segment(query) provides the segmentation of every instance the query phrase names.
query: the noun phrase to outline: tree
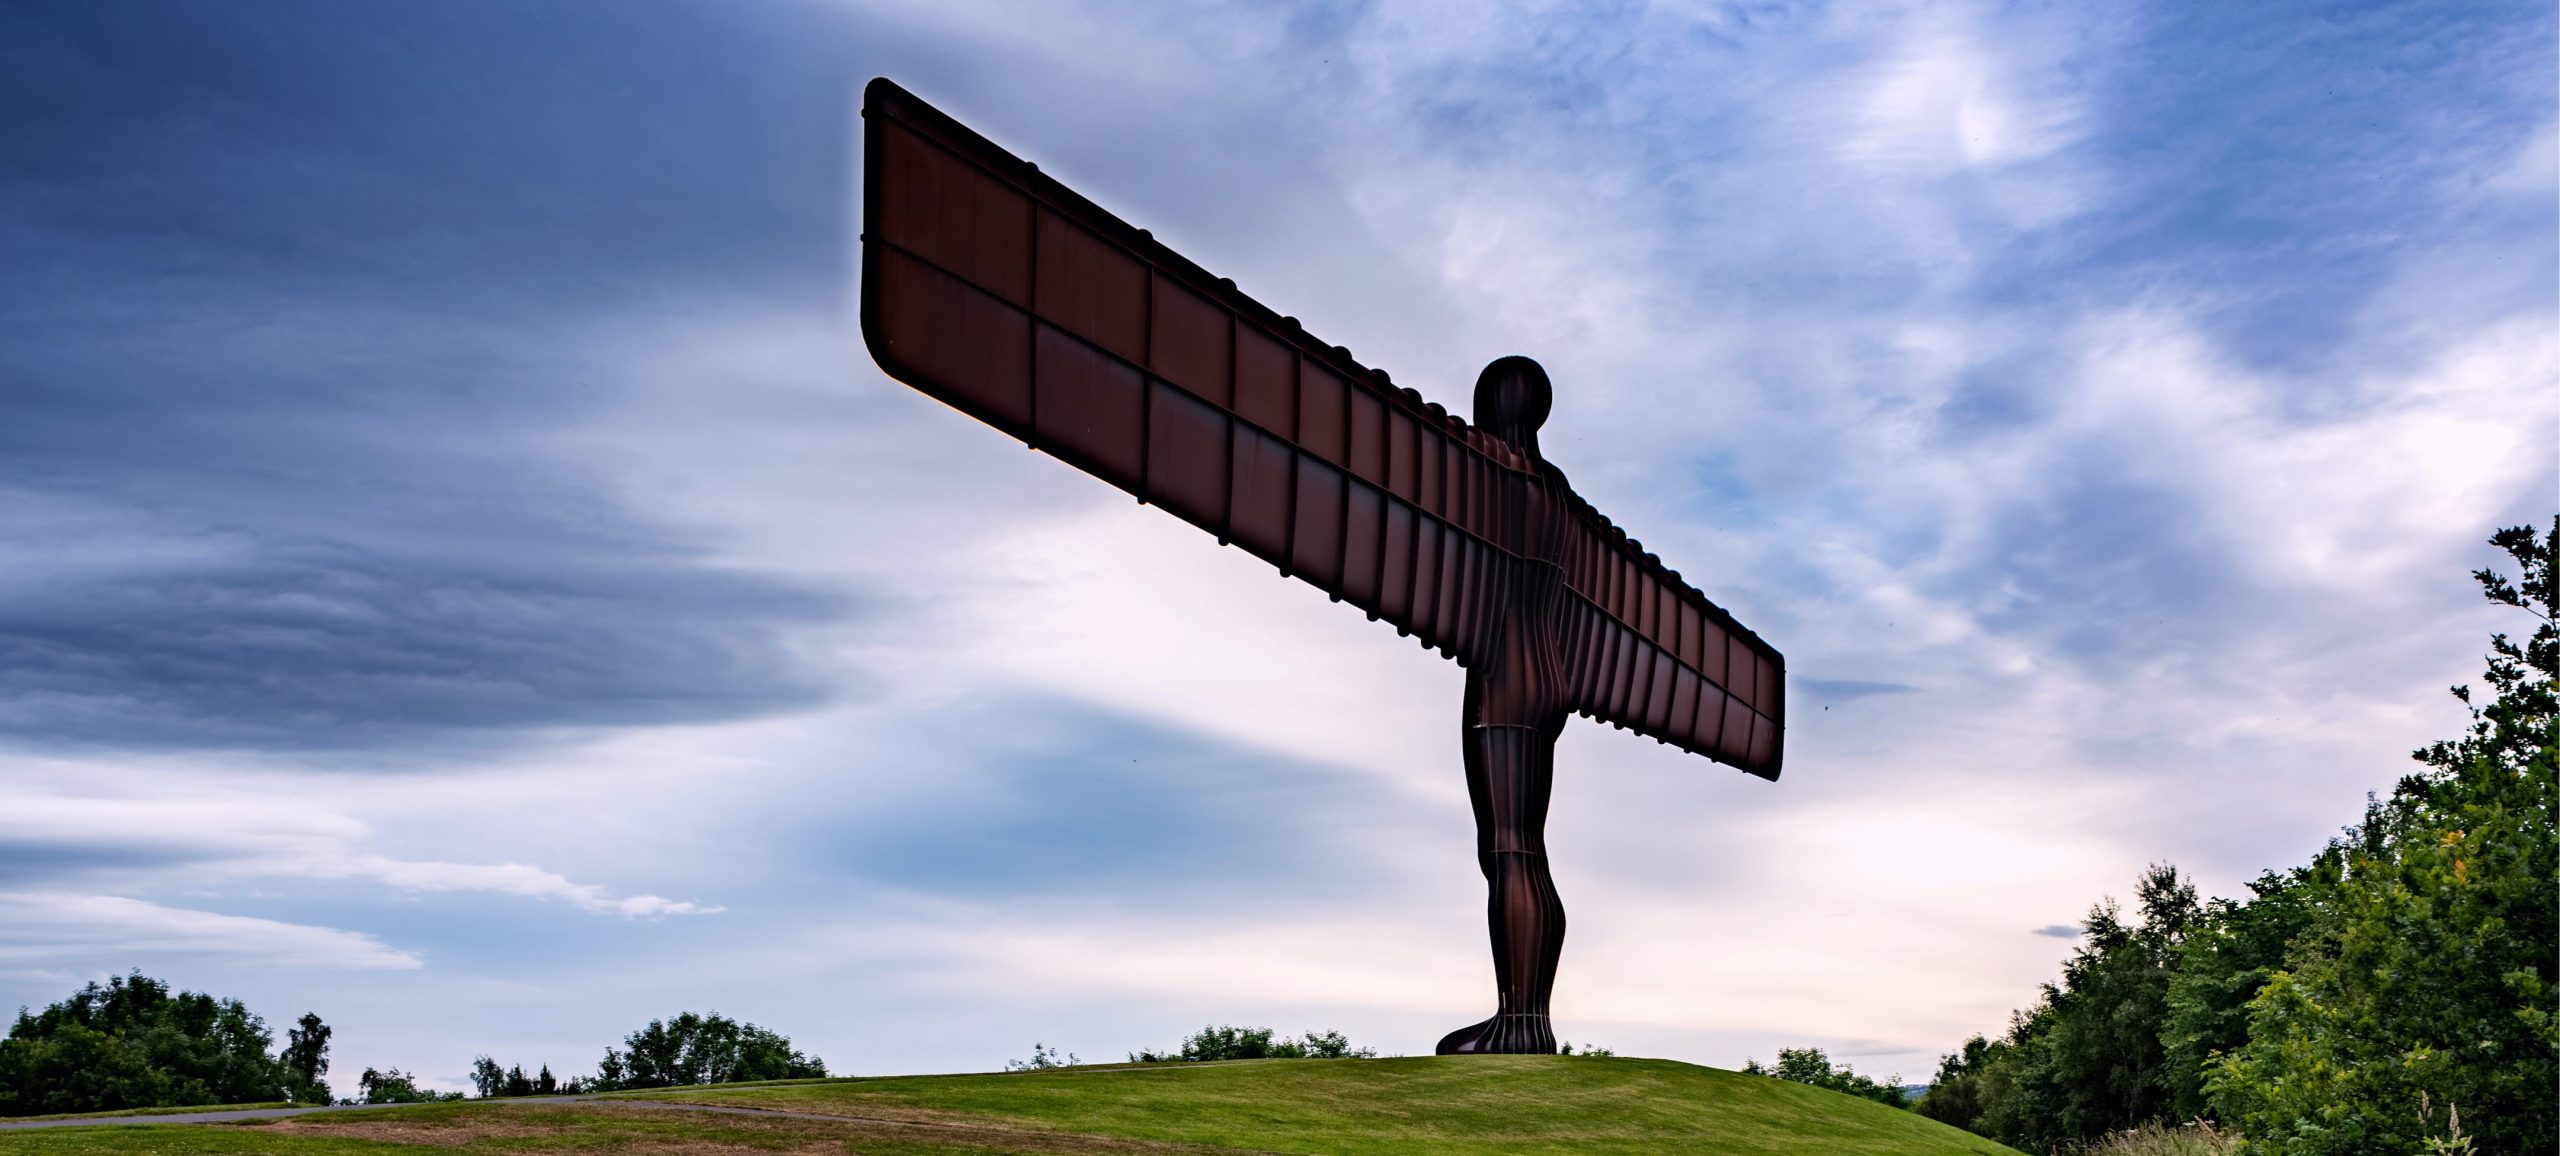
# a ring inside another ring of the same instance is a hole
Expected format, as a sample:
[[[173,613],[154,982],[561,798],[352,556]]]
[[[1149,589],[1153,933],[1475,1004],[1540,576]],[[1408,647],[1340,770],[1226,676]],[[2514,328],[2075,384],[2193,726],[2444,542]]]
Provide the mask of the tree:
[[[279,1059],[292,1082],[289,1086],[290,1098],[296,1102],[327,1104],[331,1101],[331,1091],[323,1079],[328,1067],[328,1054],[332,1032],[316,1013],[306,1012],[288,1032],[288,1042]]]
[[[2334,887],[2339,872],[2339,856],[2326,852],[2311,865],[2283,873],[2268,871],[2249,884],[2254,897],[2245,902],[2219,898],[2210,901],[2181,947],[2167,997],[2168,1017],[2161,1031],[2169,1096],[2166,1115],[2172,1120],[2194,1120],[2215,1114],[2205,1092],[2205,1076],[2220,1055],[2237,1051],[2248,1041],[2250,1002],[2284,966],[2289,951],[2311,929],[2319,898]]]
[[[268,1052],[272,1039],[263,1022],[239,1001],[179,990],[137,972],[87,986],[37,1014],[21,1009],[6,1039],[0,1041],[0,1115],[101,1111],[158,1106],[261,1102],[308,1098],[317,1080]],[[306,1030],[317,1029],[319,1048],[311,1055],[325,1065],[326,1028],[307,1015]]]
[[[538,1074],[529,1077],[520,1066],[503,1067],[486,1054],[474,1058],[471,1079],[476,1095],[482,1098],[562,1095],[574,1095],[596,1089],[591,1081],[573,1078],[563,1082],[556,1078],[545,1063],[540,1066]]]
[[[819,1078],[828,1074],[822,1059],[797,1052],[786,1037],[753,1024],[734,1021],[715,1013],[708,1016],[687,1012],[666,1020],[655,1020],[626,1037],[623,1049],[609,1049],[599,1064],[599,1077],[587,1087],[598,1091],[763,1080]]]
[[[2057,982],[2043,985],[2037,1004],[2013,1015],[2009,1032],[1999,1041],[1969,1040],[1964,1049],[1942,1059],[1938,1077],[1917,1108],[1924,1114],[2033,1151],[2091,1140],[2165,1116],[2176,1081],[2163,1039],[2171,989],[2186,938],[2206,917],[2194,888],[2169,864],[2152,864],[2137,883],[2140,922],[2128,923],[2112,897],[2094,906],[2082,923],[2083,937]]]
[[[2364,821],[2330,846],[2339,868],[2310,927],[2248,1005],[2249,1040],[2223,1056],[2205,1075],[2206,1094],[2217,1110],[2270,1156],[2402,1152],[2448,1143],[2453,1111],[2482,1151],[2551,1151],[2560,1141],[2553,1089],[2560,1081],[2560,984],[2553,957],[2560,942],[2560,834],[2555,834],[2554,679],[2560,679],[2560,629],[2554,629],[2560,518],[2547,535],[2511,526],[2490,538],[2519,566],[2517,580],[2486,568],[2473,574],[2487,598],[2539,620],[2527,643],[2494,633],[2485,676],[2493,698],[2480,705],[2467,685],[2452,688],[2472,717],[2466,735],[2412,753],[2427,769],[2404,778],[2388,800],[2370,800]]]
[[[378,1070],[368,1066],[359,1077],[363,1103],[377,1105],[433,1102],[461,1098],[460,1093],[442,1094],[417,1087],[414,1075],[395,1068]]]
[[[1273,1028],[1209,1025],[1185,1039],[1179,1051],[1146,1050],[1130,1054],[1130,1062],[1195,1062],[1275,1058],[1304,1059],[1375,1058],[1375,1049],[1353,1047],[1343,1033],[1333,1030],[1307,1033],[1297,1039],[1277,1038]]]
[[[1975,1034],[1956,1051],[1943,1057],[1928,1091],[1912,1107],[1925,1117],[1994,1138],[2017,1131],[2013,1117],[2016,1102],[2014,1048],[2006,1039],[1992,1040]]]
[[[1883,1083],[1857,1073],[1848,1064],[1834,1068],[1823,1049],[1815,1048],[1790,1049],[1780,1048],[1775,1068],[1764,1068],[1754,1059],[1747,1059],[1742,1072],[1806,1084],[1902,1108],[1910,1107],[1909,1098],[1902,1092],[1898,1075]]]
[[[2138,883],[2141,922],[2124,924],[2111,899],[2094,908],[2083,924],[2084,937],[2058,984],[2045,989],[2051,1014],[2017,1074],[2018,1092],[2035,1110],[2036,1123],[2020,1138],[2036,1146],[2091,1140],[2165,1115],[2170,1091],[2161,1036],[2167,1017],[2166,999],[2181,943],[2201,913],[2196,890],[2169,864],[2153,864]]]

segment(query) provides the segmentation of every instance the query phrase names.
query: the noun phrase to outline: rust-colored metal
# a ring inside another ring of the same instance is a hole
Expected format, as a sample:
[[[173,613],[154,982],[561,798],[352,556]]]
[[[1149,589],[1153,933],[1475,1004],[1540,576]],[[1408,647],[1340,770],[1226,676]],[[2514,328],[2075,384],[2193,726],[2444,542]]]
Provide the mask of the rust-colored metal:
[[[1553,1052],[1547,1004],[1565,926],[1542,844],[1555,741],[1569,715],[1581,714],[1773,780],[1780,774],[1784,712],[1784,659],[1583,501],[1538,450],[1536,435],[1552,404],[1546,373],[1527,357],[1499,358],[1478,378],[1472,426],[1310,334],[884,78],[866,89],[862,326],[871,353],[887,374],[1236,545],[1458,662],[1466,671],[1463,753],[1479,834],[1499,992],[1496,1015],[1441,1041],[1439,1052]]]

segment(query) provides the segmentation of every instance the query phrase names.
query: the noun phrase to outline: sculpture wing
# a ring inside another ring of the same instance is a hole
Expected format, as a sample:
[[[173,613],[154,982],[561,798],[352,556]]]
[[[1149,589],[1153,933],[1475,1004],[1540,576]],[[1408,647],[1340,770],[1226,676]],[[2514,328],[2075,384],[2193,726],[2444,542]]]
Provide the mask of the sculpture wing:
[[[1493,542],[1497,466],[1465,436],[1464,424],[1302,329],[883,78],[866,88],[862,327],[872,355],[887,374],[1115,485],[1467,663],[1502,557]]]
[[[1565,661],[1574,709],[1598,721],[1613,724],[1775,781],[1782,763],[1785,708],[1784,657],[1577,498],[1566,551],[1565,582],[1570,591]]]

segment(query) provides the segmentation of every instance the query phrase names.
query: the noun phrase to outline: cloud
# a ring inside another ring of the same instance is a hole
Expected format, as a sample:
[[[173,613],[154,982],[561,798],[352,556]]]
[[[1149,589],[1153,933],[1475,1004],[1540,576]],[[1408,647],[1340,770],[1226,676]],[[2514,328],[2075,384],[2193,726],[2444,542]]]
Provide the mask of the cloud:
[[[17,738],[126,746],[187,746],[304,749],[385,748],[537,728],[680,723],[805,707],[825,694],[776,651],[779,624],[827,612],[821,600],[715,573],[667,577],[563,558],[545,566],[460,567],[441,559],[397,557],[316,543],[302,548],[250,549],[210,566],[141,568],[22,588],[0,608],[0,732]]]
[[[361,880],[412,893],[486,893],[563,902],[590,913],[645,919],[721,912],[720,906],[647,894],[624,895],[524,863],[481,864],[397,858],[359,850],[372,833],[369,824],[285,793],[195,791],[185,795],[145,793],[122,797],[47,791],[36,780],[21,783],[0,812],[0,877],[30,881],[109,877],[137,886],[202,889],[211,884],[285,880]],[[129,776],[141,780],[149,773],[138,769]]]
[[[270,966],[371,970],[406,970],[424,966],[420,954],[388,947],[371,935],[337,929],[163,906],[127,897],[61,892],[0,892],[0,925],[10,929],[0,946],[0,960],[27,961],[61,958],[92,959],[104,953],[125,961],[140,955],[213,955],[237,957]]]
[[[483,892],[563,901],[588,912],[638,918],[719,913],[722,907],[643,894],[617,897],[598,885],[576,883],[555,873],[524,864],[511,863],[494,865],[402,860],[367,855],[331,860],[260,860],[234,865],[233,872],[247,876],[367,879],[412,892]]]
[[[14,18],[12,42],[52,45],[40,67],[51,113],[12,113],[0,130],[32,144],[7,163],[0,241],[15,257],[0,285],[0,475],[0,744],[404,753],[540,741],[577,728],[681,724],[803,710],[853,688],[807,670],[792,633],[860,617],[861,595],[724,564],[710,535],[600,494],[595,480],[541,459],[538,439],[618,384],[580,355],[582,331],[614,316],[635,283],[685,276],[690,261],[628,232],[696,238],[724,260],[834,275],[833,245],[813,257],[798,243],[812,207],[831,225],[836,171],[816,175],[807,202],[775,217],[681,210],[661,194],[638,209],[596,159],[610,143],[570,108],[586,100],[654,102],[652,83],[609,98],[586,83],[503,94],[435,78],[434,54],[380,40],[362,20],[273,37],[242,21],[168,13],[169,19],[103,23],[64,12]],[[583,148],[524,148],[481,131],[479,116],[507,116],[527,133],[578,137]],[[489,30],[460,15],[413,31],[467,42]],[[506,54],[544,32],[527,25],[480,46]],[[538,127],[500,109],[531,106],[565,116]],[[290,75],[339,90],[316,104]],[[664,161],[656,133],[622,141]],[[755,162],[704,155],[701,174]]]

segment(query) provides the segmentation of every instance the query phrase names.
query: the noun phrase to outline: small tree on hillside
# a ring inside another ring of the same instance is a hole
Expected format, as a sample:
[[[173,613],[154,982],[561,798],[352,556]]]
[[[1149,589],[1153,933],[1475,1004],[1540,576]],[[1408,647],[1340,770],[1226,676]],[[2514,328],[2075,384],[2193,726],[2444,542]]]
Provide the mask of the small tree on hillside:
[[[460,1093],[442,1094],[418,1087],[413,1074],[393,1068],[379,1070],[367,1067],[359,1078],[363,1104],[379,1105],[435,1102],[460,1098]]]
[[[1375,1058],[1374,1048],[1355,1048],[1341,1031],[1309,1032],[1295,1039],[1278,1037],[1272,1028],[1209,1025],[1185,1039],[1179,1051],[1146,1050],[1129,1054],[1130,1062],[1200,1062],[1273,1058],[1316,1059]]]
[[[328,1055],[332,1031],[316,1013],[305,1013],[288,1032],[288,1042],[280,1057],[281,1064],[290,1079],[290,1098],[297,1102],[326,1104],[332,1100],[331,1091],[323,1079],[328,1067]]]
[[[1818,1048],[1787,1049],[1781,1048],[1774,1068],[1763,1067],[1754,1059],[1747,1059],[1741,1071],[1823,1088],[1907,1109],[1909,1102],[1901,1090],[1899,1075],[1881,1083],[1856,1072],[1848,1065],[1834,1067],[1823,1050]]]
[[[822,1060],[796,1051],[786,1037],[753,1024],[736,1022],[716,1013],[706,1016],[688,1012],[666,1020],[655,1020],[626,1037],[624,1049],[609,1049],[599,1065],[599,1076],[590,1086],[594,1091],[732,1082],[825,1077],[828,1073]]]

